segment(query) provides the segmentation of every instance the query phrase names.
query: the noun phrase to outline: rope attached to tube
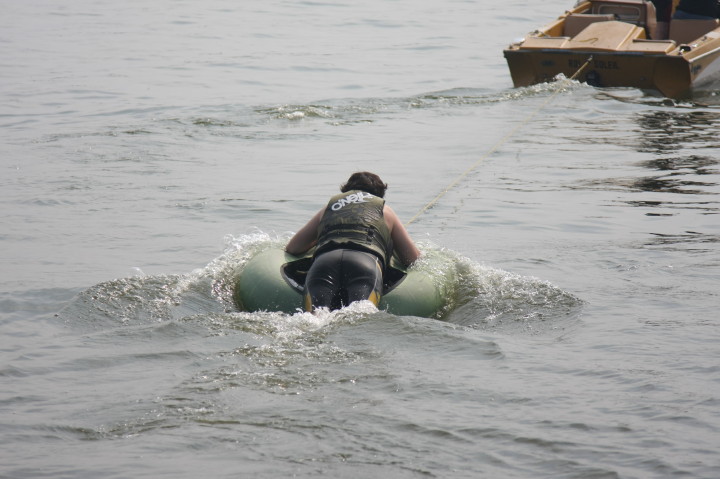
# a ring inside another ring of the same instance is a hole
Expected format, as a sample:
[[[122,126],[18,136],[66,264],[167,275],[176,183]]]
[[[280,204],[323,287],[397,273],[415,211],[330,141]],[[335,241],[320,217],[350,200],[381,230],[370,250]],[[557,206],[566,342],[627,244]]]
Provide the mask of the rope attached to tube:
[[[488,157],[494,153],[511,137],[519,130],[528,123],[544,108],[548,105],[550,101],[554,99],[560,91],[560,88],[557,88],[554,93],[545,100],[541,105],[514,128],[497,142],[490,149],[486,154],[482,156],[472,165],[460,175],[434,198],[422,208],[408,221],[404,224],[407,226],[413,223],[426,211],[434,205],[448,192],[453,188],[473,170]],[[590,63],[593,58],[592,54],[585,62],[567,81],[575,80]]]

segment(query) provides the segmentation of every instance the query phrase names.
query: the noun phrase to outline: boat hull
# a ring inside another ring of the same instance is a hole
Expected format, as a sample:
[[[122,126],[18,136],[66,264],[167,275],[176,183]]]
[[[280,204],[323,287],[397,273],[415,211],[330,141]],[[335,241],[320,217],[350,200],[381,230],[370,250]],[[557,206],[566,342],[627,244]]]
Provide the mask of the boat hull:
[[[646,56],[631,54],[579,51],[548,50],[544,51],[506,51],[505,55],[515,88],[553,81],[559,74],[571,79],[587,61],[591,59],[586,68],[573,79],[599,87],[631,87],[649,90],[659,90],[664,96],[672,97],[683,96],[692,88],[691,65],[682,58],[669,58],[662,56]]]
[[[304,259],[289,254],[278,248],[272,248],[259,253],[251,258],[240,273],[234,293],[234,300],[239,309],[250,312],[261,311],[275,311],[292,314],[302,310],[302,295],[297,284],[291,285],[285,278],[282,272],[284,265],[302,261]],[[411,268],[391,291],[383,296],[378,307],[393,314],[405,316],[437,317],[441,314],[445,301],[441,286],[428,274]]]

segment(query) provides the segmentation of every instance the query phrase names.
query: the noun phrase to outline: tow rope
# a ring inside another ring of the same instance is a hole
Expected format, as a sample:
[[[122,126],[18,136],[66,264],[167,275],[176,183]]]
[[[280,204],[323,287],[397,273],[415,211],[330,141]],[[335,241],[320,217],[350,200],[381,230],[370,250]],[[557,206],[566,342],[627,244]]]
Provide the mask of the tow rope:
[[[434,198],[422,208],[408,221],[404,224],[407,226],[413,223],[423,214],[434,205],[447,193],[459,183],[487,158],[494,153],[516,133],[529,122],[557,96],[563,86],[560,86],[538,107],[529,115],[491,147],[489,151],[482,156],[472,165],[461,174]],[[590,63],[593,58],[592,54],[579,69],[568,79],[564,83],[575,80]]]

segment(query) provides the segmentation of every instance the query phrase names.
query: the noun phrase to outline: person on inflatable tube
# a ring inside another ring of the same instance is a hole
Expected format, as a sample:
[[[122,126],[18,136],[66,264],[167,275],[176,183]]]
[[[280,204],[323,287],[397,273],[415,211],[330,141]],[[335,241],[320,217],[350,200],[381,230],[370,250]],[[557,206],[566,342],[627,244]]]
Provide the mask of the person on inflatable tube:
[[[330,198],[326,206],[313,216],[289,241],[285,249],[289,254],[300,255],[315,247],[312,265],[308,271],[303,294],[303,303],[305,311],[311,312],[319,308],[339,309],[356,301],[367,300],[379,305],[383,286],[383,273],[394,253],[407,267],[416,261],[420,253],[397,215],[385,202],[384,197],[387,186],[378,175],[368,172],[355,172],[340,189],[341,193]]]

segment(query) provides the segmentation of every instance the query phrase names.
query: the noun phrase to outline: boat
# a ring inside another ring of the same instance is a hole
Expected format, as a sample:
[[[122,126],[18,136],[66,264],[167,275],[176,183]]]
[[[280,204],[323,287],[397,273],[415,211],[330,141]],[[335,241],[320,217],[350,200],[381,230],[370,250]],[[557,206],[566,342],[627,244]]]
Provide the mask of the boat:
[[[667,8],[667,17],[658,22],[655,4],[646,0],[591,0],[581,2],[539,30],[530,33],[523,39],[512,43],[504,51],[514,86],[521,87],[552,81],[560,75],[600,87],[629,87],[658,91],[666,97],[676,99],[690,97],[694,90],[710,87],[720,79],[720,27],[718,19],[698,20],[670,19],[679,0],[673,0],[672,9]]]
[[[249,312],[272,311],[292,314],[302,310],[302,294],[305,276],[312,262],[311,252],[301,257],[292,255],[279,248],[273,247],[260,252],[252,257],[241,270],[236,284],[233,296],[236,305],[240,310]],[[385,273],[383,294],[377,308],[396,315],[435,318],[440,316],[445,305],[442,281],[435,281],[430,273],[414,267],[407,269],[403,267],[397,258],[393,257]]]

